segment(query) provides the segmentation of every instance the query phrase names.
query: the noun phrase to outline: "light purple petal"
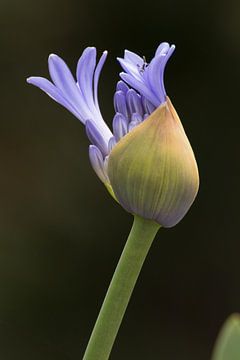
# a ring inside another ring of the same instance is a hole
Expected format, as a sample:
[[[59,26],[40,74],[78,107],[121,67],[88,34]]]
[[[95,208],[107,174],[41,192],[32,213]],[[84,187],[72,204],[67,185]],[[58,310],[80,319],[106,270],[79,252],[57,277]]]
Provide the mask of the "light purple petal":
[[[106,156],[104,160],[104,172],[106,175],[107,180],[109,183],[109,179],[107,173],[108,175],[108,166],[109,156]]]
[[[114,136],[111,138],[110,139],[108,143],[108,152],[110,153],[115,145],[116,145],[116,140]]]
[[[81,113],[82,121],[84,124],[87,118],[91,117],[91,113],[88,108],[76,83],[73,77],[71,72],[65,62],[61,58],[53,54],[49,56],[49,71],[52,79],[55,85],[61,90],[65,97],[69,102],[74,103]]]
[[[94,101],[96,106],[99,111],[100,112],[98,100],[98,84],[101,71],[104,64],[106,60],[107,54],[108,54],[107,51],[104,51],[96,67],[94,75]]]
[[[87,120],[86,123],[86,133],[89,139],[92,144],[97,146],[101,151],[104,156],[106,156],[108,153],[108,140],[106,143],[106,140],[102,135],[101,133],[96,127],[90,120]]]
[[[125,82],[121,80],[119,81],[118,81],[116,89],[116,91],[123,91],[124,94],[126,94],[129,89],[129,88]]]
[[[131,117],[131,121],[137,122],[141,123],[139,122],[142,122],[143,118],[141,115],[137,113],[133,113]]]
[[[120,77],[125,81],[132,87],[145,97],[157,107],[159,105],[159,101],[157,97],[153,93],[145,84],[139,81],[129,74],[122,72],[121,74],[120,72]]]
[[[163,85],[162,78],[163,80],[164,63],[166,55],[162,55],[154,58],[153,59],[149,65],[147,70],[146,73],[148,80],[149,86],[153,92],[157,97],[159,99],[159,103],[163,103],[166,99],[166,94],[165,89]]]
[[[131,122],[129,124],[129,131],[130,131],[135,127],[139,125],[142,121],[142,117],[139,114],[135,113],[133,115],[132,113]]]
[[[142,76],[139,70],[140,70],[141,67],[139,65],[139,67],[132,63],[125,60],[121,58],[117,58],[117,59],[119,62],[124,71],[137,79],[137,80],[142,81]]]
[[[143,58],[138,55],[135,53],[128,50],[125,50],[124,55],[124,59],[128,61],[129,62],[130,62],[136,66],[142,67],[144,63],[144,62]]]
[[[114,95],[114,107],[116,112],[120,113],[126,117],[127,119],[128,117],[128,113],[126,101],[126,97],[123,91],[116,91]]]
[[[126,97],[128,109],[129,109],[130,114],[133,113],[137,113],[141,115],[143,115],[143,109],[141,100],[141,96],[135,91],[136,90],[130,89],[127,93]]]
[[[168,52],[164,53],[166,49],[162,49],[162,54],[157,56],[152,60],[147,69],[146,72],[150,86],[152,90],[156,95],[161,103],[165,102],[166,100],[166,93],[164,85],[164,71],[166,64],[168,60],[172,54],[175,48],[173,45],[170,49],[168,45]]]
[[[156,108],[151,102],[144,97],[142,97],[142,103],[144,108],[144,112],[148,114],[148,115],[152,113]]]
[[[103,156],[101,152],[98,148],[98,147],[94,145],[90,145],[89,148],[89,156],[91,164],[96,173],[102,182],[105,183],[107,182],[107,177],[104,168],[104,161]]]
[[[125,135],[127,134],[128,130],[128,121],[122,114],[118,113],[114,116],[113,121],[113,132],[116,139],[118,141]]]
[[[81,93],[91,113],[95,113],[96,110],[93,97],[93,80],[94,72],[96,64],[96,49],[93,47],[88,47],[83,51],[82,55],[79,60],[77,65],[77,69],[76,73],[78,85],[81,91]]]
[[[158,55],[166,54],[168,52],[170,45],[169,47],[169,43],[165,42],[162,42],[158,47],[155,53],[155,56],[160,56]]]
[[[48,59],[49,71],[51,78],[53,82],[56,86],[58,88],[65,94],[66,92],[66,97],[76,100],[77,103],[79,99],[79,90],[76,85],[75,79],[73,77],[71,72],[66,64],[63,59],[62,59],[58,56],[54,54],[50,54]]]
[[[65,98],[60,90],[48,80],[44,78],[40,77],[31,77],[27,79],[27,83],[34,85],[39,88],[57,102],[66,108],[71,112],[80,120],[82,120],[80,115],[78,111],[75,107],[74,104],[72,104],[66,99]]]
[[[78,62],[77,69],[77,74],[78,84],[80,91],[82,95],[81,97],[84,102],[89,110],[90,114],[87,119],[91,120],[99,131],[107,144],[109,139],[112,135],[110,130],[104,121],[100,112],[97,102],[97,105],[94,100],[94,96],[97,96],[97,85],[101,69],[104,63],[107,53],[105,52],[102,56],[97,66],[96,70],[95,69],[96,61],[96,48],[90,47],[85,49],[83,53]],[[94,69],[96,71],[96,73],[94,73]]]

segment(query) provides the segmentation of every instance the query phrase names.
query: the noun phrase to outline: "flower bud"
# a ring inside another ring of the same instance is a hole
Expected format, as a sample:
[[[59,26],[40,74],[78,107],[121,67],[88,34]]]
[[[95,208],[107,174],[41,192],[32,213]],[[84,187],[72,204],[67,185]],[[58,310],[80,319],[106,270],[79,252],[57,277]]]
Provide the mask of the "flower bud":
[[[108,168],[108,175],[114,194],[121,205],[128,211],[144,218],[153,220],[165,227],[171,227],[178,223],[188,211],[196,196],[199,186],[199,178],[197,164],[192,149],[179,118],[169,98],[159,107],[144,121],[123,137],[115,146],[109,155]]]

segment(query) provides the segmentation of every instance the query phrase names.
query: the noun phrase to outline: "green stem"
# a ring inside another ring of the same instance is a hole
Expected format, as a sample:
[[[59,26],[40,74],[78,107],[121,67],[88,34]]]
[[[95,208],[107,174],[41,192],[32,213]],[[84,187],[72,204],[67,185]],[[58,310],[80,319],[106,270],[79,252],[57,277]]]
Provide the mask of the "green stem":
[[[121,323],[129,301],[141,269],[154,238],[160,226],[160,225],[152,221],[135,216],[132,228],[111,282],[101,309],[91,336],[84,356],[82,360],[106,360],[108,359]]]

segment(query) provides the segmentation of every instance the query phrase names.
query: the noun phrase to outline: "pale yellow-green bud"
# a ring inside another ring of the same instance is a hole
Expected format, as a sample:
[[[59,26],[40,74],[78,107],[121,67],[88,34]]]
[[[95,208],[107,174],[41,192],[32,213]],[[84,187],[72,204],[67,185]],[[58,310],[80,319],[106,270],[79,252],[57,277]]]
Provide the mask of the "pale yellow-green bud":
[[[108,165],[108,174],[111,186],[116,197],[120,204],[128,211],[147,219],[151,219],[165,227],[171,227],[178,223],[184,216],[189,209],[195,198],[199,187],[199,178],[197,164],[192,149],[179,118],[170,100],[167,97],[167,101],[154,111],[149,117],[120,140],[110,153]]]

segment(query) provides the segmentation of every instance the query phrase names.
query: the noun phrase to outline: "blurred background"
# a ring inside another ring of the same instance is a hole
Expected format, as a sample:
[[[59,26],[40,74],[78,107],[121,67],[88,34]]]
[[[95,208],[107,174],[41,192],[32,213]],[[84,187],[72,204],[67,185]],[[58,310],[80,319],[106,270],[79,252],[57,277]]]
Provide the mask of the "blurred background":
[[[88,159],[88,144],[83,127],[79,121],[37,89],[26,84],[24,79],[31,75],[48,76],[47,63],[48,54],[54,52],[63,57],[74,72],[78,57],[86,46],[96,46],[100,53],[107,48],[110,52],[100,80],[100,103],[105,120],[110,125],[114,114],[112,100],[120,68],[115,59],[126,49],[138,52],[149,60],[160,42],[165,41],[176,44],[177,48],[166,69],[165,86],[180,116],[197,158],[201,177],[200,192],[190,212],[176,228],[160,231],[151,249],[133,295],[111,356],[112,360],[128,359],[209,360],[220,325],[231,312],[240,312],[240,241],[239,236],[240,166],[239,113],[240,9],[240,2],[236,0],[166,1],[124,0],[120,1],[68,0],[0,0],[1,119],[0,124],[0,335],[0,360],[70,360],[81,359],[104,296],[132,223],[132,217],[114,202],[93,172]]]

